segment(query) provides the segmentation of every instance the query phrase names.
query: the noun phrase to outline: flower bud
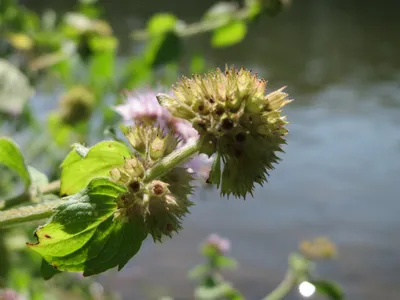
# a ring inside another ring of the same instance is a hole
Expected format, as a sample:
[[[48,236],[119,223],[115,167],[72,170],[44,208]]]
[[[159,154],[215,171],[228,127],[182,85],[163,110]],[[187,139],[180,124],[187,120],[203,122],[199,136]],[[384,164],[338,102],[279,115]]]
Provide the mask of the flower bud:
[[[145,132],[141,127],[137,126],[135,127],[130,127],[126,129],[125,133],[124,133],[129,142],[135,150],[141,154],[144,154],[146,150],[146,139]]]
[[[60,98],[60,104],[61,116],[64,122],[71,124],[75,124],[79,122],[87,120],[90,116],[94,107],[95,103],[95,96],[90,90],[83,86],[73,86],[65,95]]]
[[[153,237],[154,241],[161,241],[162,236],[167,236],[172,237],[172,232],[174,231],[178,232],[182,227],[180,221],[182,217],[188,213],[188,207],[192,205],[192,202],[188,201],[186,197],[187,195],[183,198],[179,198],[171,193],[168,183],[158,180],[153,180],[147,187],[147,200],[149,201],[144,202],[144,222],[148,230]]]
[[[166,155],[172,152],[176,147],[177,143],[177,139],[173,136],[169,134],[168,134],[163,137],[162,135],[158,134],[157,134],[151,142],[150,145],[149,150],[150,158],[154,161],[156,161],[160,159]]]
[[[143,158],[150,161],[145,161],[150,165],[169,154],[174,150],[175,150],[178,144],[178,139],[173,133],[165,132],[159,127],[155,127],[149,126],[142,125],[126,129],[125,135],[135,150],[142,154]]]
[[[168,184],[164,182],[157,180],[153,180],[149,186],[149,194],[153,197],[164,197],[168,192],[169,194]]]
[[[183,102],[178,105],[177,100],[166,94],[160,93],[159,92],[156,97],[161,106],[162,106],[168,109],[175,117],[184,119],[189,120],[196,116],[195,115],[195,114],[190,107],[186,106]]]
[[[299,247],[300,252],[306,257],[313,260],[322,259],[329,259],[335,257],[337,253],[336,245],[327,238],[323,237],[319,237],[309,241],[307,240],[302,242]]]
[[[131,178],[139,177],[143,177],[145,171],[143,166],[142,164],[137,157],[132,157],[130,158],[125,160],[124,168],[126,172],[129,176]]]
[[[169,173],[159,180],[154,180],[146,185],[143,190],[142,199],[135,202],[140,208],[133,213],[139,214],[143,220],[146,228],[155,241],[161,241],[163,236],[167,236],[172,237],[173,231],[177,232],[182,228],[181,223],[181,219],[189,212],[188,208],[194,204],[187,198],[192,192],[192,188],[189,182],[193,179],[191,174],[184,168],[178,167],[169,172]]]
[[[113,181],[124,185],[128,188],[131,193],[137,193],[141,188],[141,181],[144,176],[145,170],[143,165],[139,158],[133,156],[133,157],[126,159],[124,165],[114,168],[110,172],[110,176]]]

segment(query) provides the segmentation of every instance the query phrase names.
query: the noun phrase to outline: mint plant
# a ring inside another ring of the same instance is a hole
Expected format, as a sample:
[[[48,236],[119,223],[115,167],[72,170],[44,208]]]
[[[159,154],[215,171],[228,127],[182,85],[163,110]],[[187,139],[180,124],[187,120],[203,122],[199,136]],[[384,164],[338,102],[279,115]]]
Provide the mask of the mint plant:
[[[8,138],[0,138],[1,163],[18,173],[24,181],[25,189],[19,200],[36,204],[0,212],[0,228],[29,221],[36,221],[50,216],[49,221],[35,230],[36,243],[26,243],[29,248],[43,256],[42,270],[43,276],[48,279],[59,272],[80,272],[85,276],[91,276],[116,267],[121,270],[140,249],[143,241],[150,235],[155,242],[160,242],[183,229],[183,220],[194,204],[189,198],[193,191],[196,168],[192,169],[186,164],[200,154],[211,158],[208,182],[217,186],[223,195],[232,195],[237,198],[243,198],[252,193],[255,185],[266,183],[268,172],[279,159],[276,152],[281,152],[287,132],[285,117],[281,115],[281,110],[289,101],[282,89],[266,94],[266,81],[246,70],[227,67],[224,72],[218,69],[203,76],[198,75],[180,80],[170,94],[159,93],[147,110],[136,106],[136,112],[131,110],[132,117],[131,124],[120,126],[125,139],[102,141],[89,148],[77,143],[61,164],[61,180],[50,184],[45,175],[27,165],[16,144]],[[242,299],[240,293],[218,275],[218,268],[233,265],[233,261],[223,255],[229,249],[229,241],[214,236],[209,239],[203,250],[209,262],[200,269],[205,279],[196,292],[198,298],[217,299],[214,295],[223,295],[229,299]],[[289,260],[290,269],[283,283],[265,299],[270,300],[280,299],[302,280],[309,278],[310,259],[330,257],[333,249],[328,242],[322,239],[312,242],[304,243],[301,248],[304,254],[293,254]],[[115,109],[123,114],[127,114],[124,109],[133,107],[121,106]]]
[[[42,202],[22,215],[21,211],[5,211],[0,214],[0,226],[50,216],[50,220],[36,230],[37,243],[28,243],[29,247],[40,254],[55,270],[81,272],[86,276],[99,273],[114,267],[120,269],[139,251],[142,241],[150,234],[154,240],[161,242],[165,236],[172,237],[172,233],[182,230],[182,220],[193,204],[188,198],[193,190],[193,175],[182,165],[200,153],[217,157],[211,171],[209,181],[221,188],[221,193],[243,198],[253,190],[255,183],[264,183],[267,172],[277,160],[275,152],[280,151],[286,134],[284,117],[280,116],[280,109],[288,102],[287,97],[281,90],[265,95],[265,81],[245,69],[236,70],[232,67],[223,72],[218,69],[202,77],[198,74],[191,79],[184,78],[173,90],[173,96],[158,93],[157,99],[175,119],[180,118],[199,133],[182,144],[181,135],[170,126],[157,124],[157,117],[137,118],[132,126],[121,126],[128,143],[116,141],[103,141],[89,148],[76,143],[61,165],[60,194],[65,197],[49,206]],[[19,172],[29,184],[29,175],[19,151],[9,142],[7,147],[3,146],[4,157],[16,156],[6,164]],[[18,166],[10,163],[19,160]]]

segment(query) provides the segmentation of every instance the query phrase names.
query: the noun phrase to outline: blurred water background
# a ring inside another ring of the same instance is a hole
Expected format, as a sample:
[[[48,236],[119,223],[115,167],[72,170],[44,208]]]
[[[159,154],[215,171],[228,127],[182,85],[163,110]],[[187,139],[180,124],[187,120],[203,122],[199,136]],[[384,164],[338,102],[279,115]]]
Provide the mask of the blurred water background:
[[[193,284],[186,279],[187,271],[202,259],[197,253],[198,245],[209,233],[216,232],[232,241],[232,255],[240,261],[240,271],[226,275],[250,299],[259,299],[279,283],[284,276],[288,255],[302,239],[322,235],[330,237],[339,247],[339,260],[320,266],[318,272],[343,284],[348,299],[399,299],[400,288],[400,81],[400,1],[293,0],[291,8],[274,18],[264,17],[252,24],[245,41],[236,46],[219,50],[210,48],[207,35],[197,36],[185,41],[190,53],[205,53],[208,65],[224,67],[225,63],[246,66],[268,79],[271,89],[287,85],[287,90],[295,100],[286,110],[290,124],[290,132],[283,160],[271,174],[268,184],[257,189],[253,199],[241,200],[221,198],[216,190],[203,190],[194,195],[197,205],[185,220],[182,233],[162,245],[154,245],[150,240],[122,272],[110,272],[103,275],[104,286],[119,290],[126,299],[151,299],[167,294],[179,299],[191,299]],[[156,12],[169,11],[188,22],[195,21],[213,4],[213,0],[157,0],[137,1],[119,0],[115,1],[103,1],[106,17],[123,40],[121,56],[138,50],[138,45],[127,37],[132,29],[144,27],[147,19]],[[49,7],[59,11],[66,11],[74,5],[74,1],[25,0],[27,6],[39,11]],[[299,299],[295,292],[292,299]]]

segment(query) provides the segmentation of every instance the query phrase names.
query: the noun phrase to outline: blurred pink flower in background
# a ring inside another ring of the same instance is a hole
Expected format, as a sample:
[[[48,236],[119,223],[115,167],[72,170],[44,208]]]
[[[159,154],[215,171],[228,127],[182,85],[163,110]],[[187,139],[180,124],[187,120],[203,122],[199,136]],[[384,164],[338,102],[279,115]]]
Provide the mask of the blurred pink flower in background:
[[[141,89],[131,92],[125,92],[127,99],[125,103],[118,105],[114,108],[117,113],[121,115],[124,121],[131,125],[134,124],[139,125],[143,123],[153,122],[157,125],[164,129],[168,129],[176,133],[176,134],[181,140],[177,147],[183,147],[189,140],[198,138],[199,137],[198,133],[187,120],[174,117],[169,111],[158,103],[156,96],[159,92],[166,92],[161,88],[156,90],[148,89]],[[193,173],[194,177],[205,183],[208,178],[212,165],[213,159],[204,154],[200,154],[192,158],[189,162],[185,164],[189,171]]]
[[[231,244],[229,240],[225,238],[220,237],[219,235],[214,233],[209,236],[206,241],[206,244],[214,247],[220,252],[224,254],[228,253],[229,252],[231,248]]]
[[[11,289],[0,289],[0,300],[27,300],[27,298],[18,294],[17,292]]]

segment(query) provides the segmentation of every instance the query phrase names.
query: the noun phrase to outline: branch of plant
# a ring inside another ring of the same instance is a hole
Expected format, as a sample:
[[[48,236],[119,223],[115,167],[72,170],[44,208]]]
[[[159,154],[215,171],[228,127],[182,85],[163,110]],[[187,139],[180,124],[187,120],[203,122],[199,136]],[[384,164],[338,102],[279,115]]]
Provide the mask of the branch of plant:
[[[25,206],[15,209],[9,209],[5,211],[0,211],[0,228],[32,221],[42,220],[51,216],[54,210],[61,202],[60,200],[41,203],[36,205]],[[191,158],[193,154],[199,151],[203,141],[200,139],[190,141],[183,147],[176,150],[161,160],[154,166],[145,173],[145,181],[149,182],[167,173],[175,167],[185,162]],[[23,194],[0,203],[3,208],[9,208],[16,205],[31,201],[31,195],[27,192],[23,193]],[[54,181],[43,187],[39,190],[43,194],[47,194],[59,191],[60,185],[60,181]]]
[[[311,261],[304,256],[298,253],[292,253],[289,257],[288,262],[289,266],[284,279],[273,291],[266,296],[263,300],[280,300],[285,299],[286,296],[295,288],[298,283],[308,277],[309,272],[311,267]]]
[[[31,202],[32,200],[32,194],[28,191],[26,191],[21,194],[10,198],[5,200],[0,201],[0,211],[3,210],[9,209],[18,205],[25,203]],[[47,194],[56,193],[59,191],[60,187],[60,180],[56,180],[40,188],[39,187],[40,194],[44,195]]]
[[[224,18],[208,20],[202,20],[202,21],[186,25],[178,26],[175,29],[175,33],[180,37],[186,37],[208,32],[209,32],[224,26],[235,20],[238,21],[242,20],[246,20],[252,17],[253,11],[245,6],[244,8],[240,9],[235,12],[228,18]],[[145,30],[140,30],[132,33],[131,37],[136,40],[147,40],[150,38],[150,34]]]
[[[144,182],[149,182],[164,175],[174,168],[174,167],[178,166],[187,161],[197,152],[198,152],[203,142],[202,139],[195,139],[197,140],[192,140],[188,142],[185,146],[176,150],[168,155],[162,159],[150,169],[145,174]]]
[[[298,280],[297,279],[294,272],[289,268],[282,282],[270,293],[262,300],[280,300],[285,299],[285,298],[293,289],[296,285]]]
[[[62,199],[60,199],[29,206],[25,206],[18,208],[5,211],[0,211],[0,229],[11,226],[15,225],[19,225],[24,223],[42,220],[48,218],[53,214],[54,210],[58,205],[62,203]]]

